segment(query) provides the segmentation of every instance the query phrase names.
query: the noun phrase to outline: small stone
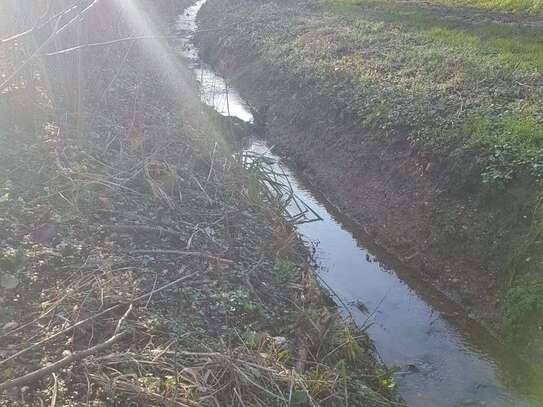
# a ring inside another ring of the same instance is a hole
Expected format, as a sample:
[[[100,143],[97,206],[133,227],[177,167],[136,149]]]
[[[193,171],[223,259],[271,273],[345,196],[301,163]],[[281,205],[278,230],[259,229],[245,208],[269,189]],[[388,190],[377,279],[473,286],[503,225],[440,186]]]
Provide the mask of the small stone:
[[[412,364],[409,364],[406,366],[408,374],[409,373],[419,373],[420,371],[420,370],[416,365]]]
[[[287,339],[285,337],[279,336],[275,336],[277,337],[273,337],[272,339],[276,347],[280,348],[278,349],[283,349],[287,347],[288,343]]]

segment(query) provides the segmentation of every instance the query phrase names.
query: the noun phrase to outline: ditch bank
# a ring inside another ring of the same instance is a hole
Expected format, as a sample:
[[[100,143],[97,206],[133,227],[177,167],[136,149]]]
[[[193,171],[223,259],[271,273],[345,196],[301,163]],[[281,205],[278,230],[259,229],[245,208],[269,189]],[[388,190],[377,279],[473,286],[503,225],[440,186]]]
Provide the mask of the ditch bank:
[[[491,190],[480,182],[486,159],[473,148],[460,148],[456,145],[431,149],[418,143],[410,126],[393,126],[397,112],[385,108],[387,94],[382,98],[371,89],[363,94],[353,74],[380,75],[378,70],[362,73],[350,63],[349,57],[357,45],[350,41],[348,30],[355,24],[350,17],[327,12],[323,6],[310,1],[294,2],[239,1],[224,3],[218,0],[208,0],[199,13],[200,31],[196,39],[202,58],[228,77],[254,109],[255,126],[285,158],[294,163],[307,179],[334,205],[361,225],[373,242],[391,254],[420,278],[429,282],[448,297],[460,305],[471,318],[478,320],[499,337],[504,331],[504,314],[510,312],[506,294],[514,282],[519,253],[528,259],[533,247],[526,248],[522,242],[530,233],[536,194],[531,178],[519,177],[503,191]],[[534,349],[538,335],[522,343],[522,347]],[[366,52],[368,60],[379,52],[374,43]],[[318,66],[318,60],[336,59],[336,65]],[[529,303],[524,309],[528,315],[533,309]]]

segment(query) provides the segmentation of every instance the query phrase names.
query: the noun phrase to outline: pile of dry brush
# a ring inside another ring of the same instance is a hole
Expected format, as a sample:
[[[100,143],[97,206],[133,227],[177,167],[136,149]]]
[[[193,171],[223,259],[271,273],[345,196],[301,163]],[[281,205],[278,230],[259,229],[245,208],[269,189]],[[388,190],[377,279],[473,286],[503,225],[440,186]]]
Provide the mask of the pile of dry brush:
[[[139,13],[121,5],[131,3],[92,0],[4,2],[0,7],[0,118],[2,122],[0,138],[0,406],[131,405],[352,405],[357,400],[374,400],[377,405],[389,404],[383,397],[359,382],[361,378],[386,393],[384,376],[364,351],[369,347],[364,336],[357,336],[328,310],[308,268],[292,228],[267,193],[248,199],[251,180],[209,121],[185,70],[168,52],[167,31],[149,33],[135,25],[133,15],[160,18],[184,8],[182,4],[167,0],[140,3]]]

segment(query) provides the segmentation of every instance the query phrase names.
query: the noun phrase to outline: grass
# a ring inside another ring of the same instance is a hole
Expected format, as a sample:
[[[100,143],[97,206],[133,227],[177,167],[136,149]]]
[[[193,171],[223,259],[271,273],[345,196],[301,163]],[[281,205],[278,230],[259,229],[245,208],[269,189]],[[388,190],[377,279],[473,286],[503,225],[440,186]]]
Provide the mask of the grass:
[[[424,39],[431,41],[438,46],[460,47],[469,52],[479,56],[496,56],[504,63],[525,69],[543,70],[543,44],[539,40],[542,30],[537,28],[527,27],[520,25],[509,25],[487,20],[477,21],[473,24],[467,23],[464,15],[449,14],[426,8],[417,3],[413,4],[393,1],[377,2],[373,0],[356,0],[355,2],[342,0],[324,0],[326,4],[335,12],[360,16],[384,23],[400,26],[407,30],[420,33]]]
[[[457,6],[477,8],[491,11],[504,11],[509,12],[531,14],[537,15],[543,12],[543,1],[539,0],[431,0],[429,3],[441,4],[451,6]],[[353,4],[358,4],[361,0],[340,0],[344,3]],[[394,1],[387,0],[383,3]]]
[[[449,5],[475,7],[490,10],[499,10],[517,12],[524,12],[536,14],[543,12],[543,2],[540,0],[437,0],[437,2]]]
[[[370,0],[360,0],[355,3],[331,0],[325,3],[332,13],[349,17],[353,30],[346,39],[357,44],[354,49],[363,49],[376,43],[386,44],[384,56],[377,54],[375,58],[360,57],[356,51],[342,59],[353,61],[346,69],[364,71],[359,77],[365,89],[374,84],[394,84],[396,89],[390,91],[390,101],[372,105],[380,112],[365,112],[364,116],[381,122],[384,109],[394,112],[396,124],[417,124],[418,140],[432,147],[457,145],[459,140],[466,147],[472,147],[478,141],[479,155],[489,157],[480,179],[486,183],[495,181],[496,186],[501,187],[517,175],[528,172],[537,179],[542,179],[541,142],[542,117],[540,107],[542,100],[541,89],[536,82],[543,70],[543,44],[539,40],[543,30],[482,20],[467,25],[465,18],[416,5],[389,1],[380,3]],[[444,115],[425,113],[430,99],[443,99]],[[419,109],[403,105],[404,100],[406,104],[418,103]],[[503,169],[497,174],[496,160]],[[409,118],[402,117],[404,109]]]
[[[433,26],[420,34],[437,45],[447,47],[461,47],[466,51],[482,58],[487,57],[495,57],[501,62],[505,64],[527,70],[534,69],[540,72],[543,68],[543,46],[540,41],[534,40],[533,36],[528,34],[516,34],[512,33],[504,35],[503,29],[498,30],[497,27],[488,27],[484,30],[468,30],[460,28],[449,28],[441,26]]]

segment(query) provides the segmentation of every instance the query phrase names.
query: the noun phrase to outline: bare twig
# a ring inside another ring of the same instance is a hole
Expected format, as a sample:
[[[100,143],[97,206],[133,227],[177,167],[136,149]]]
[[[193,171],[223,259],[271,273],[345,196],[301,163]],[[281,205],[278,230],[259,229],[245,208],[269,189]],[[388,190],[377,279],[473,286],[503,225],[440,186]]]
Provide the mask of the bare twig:
[[[157,39],[175,39],[180,37],[178,36],[138,36],[136,37],[129,37],[112,40],[101,42],[80,45],[72,47],[49,53],[41,54],[41,56],[55,56],[62,55],[76,51],[81,50],[88,48],[92,48],[112,45],[125,42],[132,41],[142,40]]]
[[[181,232],[170,229],[157,226],[152,226],[124,224],[118,224],[114,225],[101,225],[104,229],[127,230],[133,230],[147,232],[155,232],[161,234],[171,235],[176,236],[185,236]]]
[[[124,304],[116,304],[90,317],[76,323],[56,333],[37,343],[33,344],[9,357],[1,361],[0,362],[0,366],[26,353],[31,350],[36,348],[71,331],[72,330],[81,326],[95,319],[121,307]],[[159,288],[133,299],[132,302],[136,302],[174,285],[193,276],[198,273],[195,272],[175,280]]]
[[[207,182],[209,182],[210,179],[213,171],[215,155],[217,146],[217,142],[215,142],[214,147],[212,153],[211,161],[209,171],[207,178]]]
[[[58,19],[68,14],[73,11],[77,8],[79,3],[82,3],[82,0],[79,0],[67,9],[63,10],[52,16],[48,20],[29,29],[19,33],[9,36],[11,37],[5,38],[0,40],[0,44],[2,45],[7,43],[21,38],[25,36],[33,33],[33,32],[42,28],[53,21]]]
[[[33,60],[40,55],[43,50],[61,33],[77,22],[91,9],[101,0],[94,0],[94,1],[64,25],[53,32],[38,48],[38,49],[17,67],[14,72],[7,76],[4,81],[0,85],[0,89],[2,89],[9,85],[13,79],[17,77],[22,70]]]
[[[56,405],[56,401],[58,393],[58,381],[57,376],[54,372],[52,375],[54,380],[53,391],[53,393],[51,399],[50,407],[55,407]]]
[[[172,250],[150,249],[139,249],[131,252],[137,254],[163,255],[193,256],[198,257],[206,258],[226,263],[233,263],[234,261],[229,259],[223,258],[209,254],[204,252],[192,251]]]
[[[0,392],[1,392],[13,387],[19,387],[35,381],[52,373],[72,363],[83,359],[96,353],[103,351],[119,341],[129,334],[129,331],[123,331],[123,332],[116,334],[106,341],[93,347],[87,349],[83,351],[76,352],[52,364],[15,379],[9,380],[0,384]]]
[[[133,304],[131,303],[128,308],[124,315],[120,318],[115,329],[114,334],[118,334],[121,330],[123,323],[124,323],[131,312],[133,308]]]

